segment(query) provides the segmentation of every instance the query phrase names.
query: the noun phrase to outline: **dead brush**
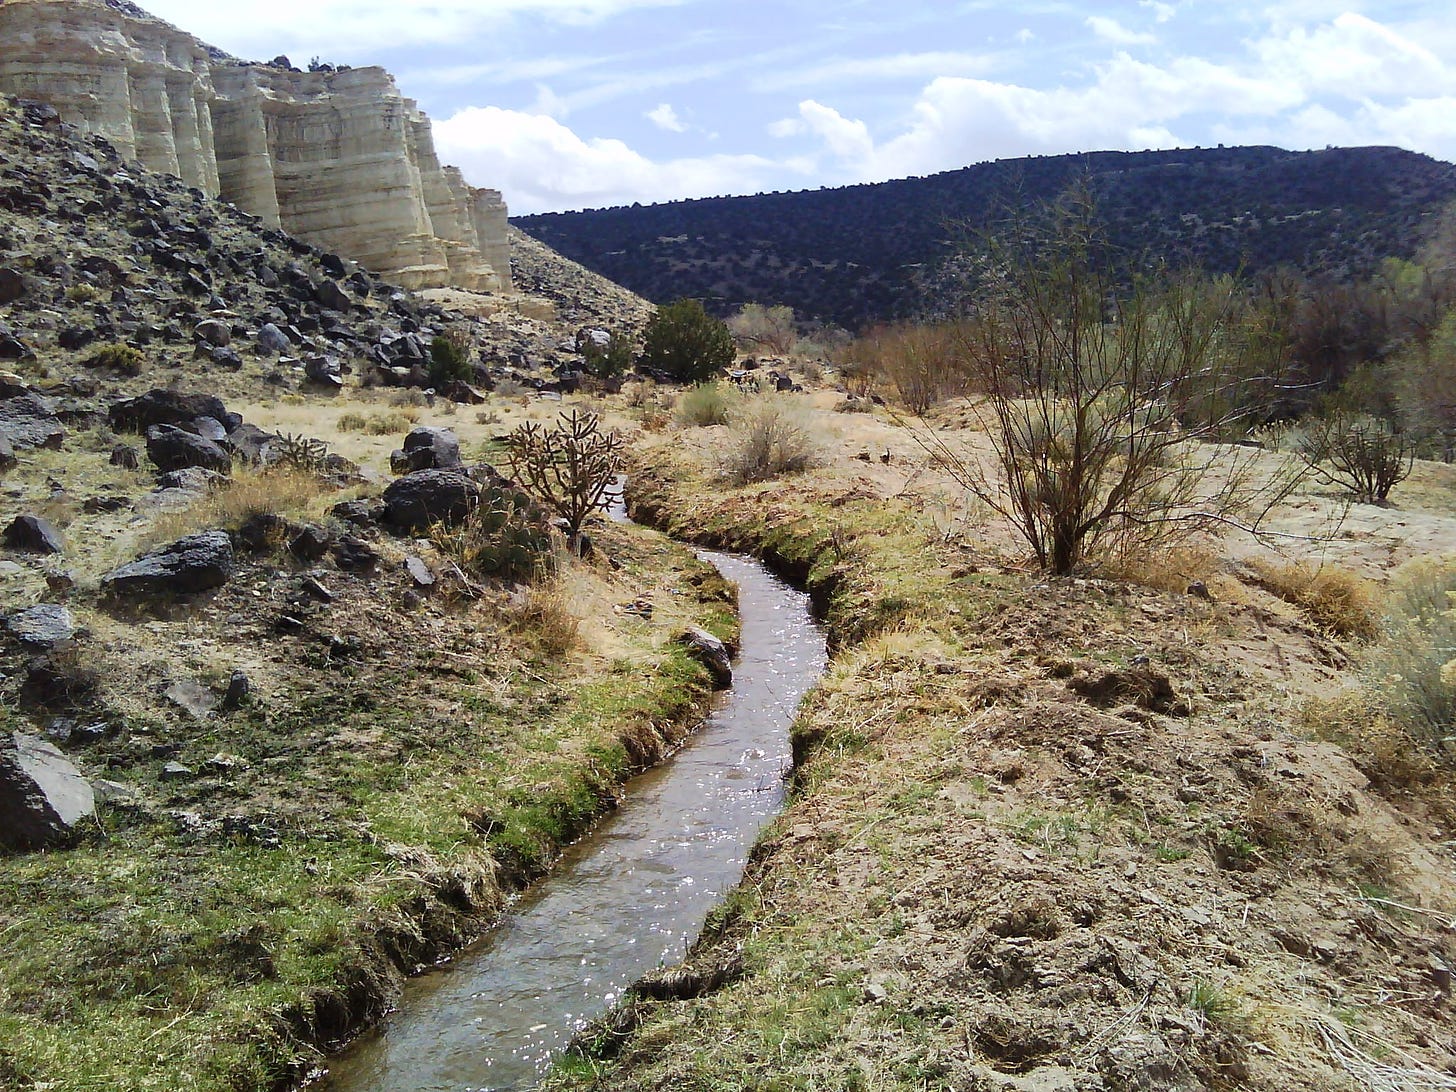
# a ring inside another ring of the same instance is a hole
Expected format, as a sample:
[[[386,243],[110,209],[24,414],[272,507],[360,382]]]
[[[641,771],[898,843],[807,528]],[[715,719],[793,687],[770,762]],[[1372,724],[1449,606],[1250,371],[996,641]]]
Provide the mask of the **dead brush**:
[[[803,415],[775,394],[749,400],[732,418],[730,424],[731,434],[720,456],[720,467],[729,480],[738,485],[768,480],[784,474],[799,472],[821,464],[823,458],[819,445]]]
[[[1158,550],[1115,550],[1098,559],[1097,570],[1106,577],[1173,594],[1185,594],[1196,584],[1205,586],[1217,571],[1218,556],[1215,550],[1203,544],[1185,543]]]
[[[1314,565],[1302,562],[1282,563],[1257,562],[1253,565],[1254,583],[1301,610],[1320,627],[1342,637],[1371,640],[1380,634],[1378,597],[1373,584],[1347,570],[1326,564]]]
[[[251,518],[260,515],[297,516],[309,513],[330,488],[328,483],[309,471],[282,464],[262,468],[239,467],[228,482],[221,483],[192,504],[160,515],[142,536],[137,545],[145,548],[176,540],[185,535],[214,528],[235,529]]]
[[[511,629],[543,654],[557,657],[566,655],[581,644],[581,620],[571,609],[570,598],[564,585],[559,579],[544,579],[532,584],[526,591],[511,614]]]

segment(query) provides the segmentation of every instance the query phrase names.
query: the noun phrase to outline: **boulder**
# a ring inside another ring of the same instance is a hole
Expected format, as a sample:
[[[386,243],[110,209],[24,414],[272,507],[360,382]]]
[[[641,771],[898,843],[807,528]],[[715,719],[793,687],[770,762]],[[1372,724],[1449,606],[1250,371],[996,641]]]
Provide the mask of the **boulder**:
[[[66,607],[52,603],[42,603],[14,613],[6,619],[6,627],[11,636],[23,644],[38,649],[49,649],[68,642],[75,636],[76,628],[74,618]]]
[[[90,785],[77,769],[53,744],[17,731],[0,734],[0,848],[12,851],[27,851],[65,843],[74,837],[78,824],[95,814],[95,796]]]
[[[166,472],[158,476],[156,488],[153,495],[171,491],[188,494],[194,497],[204,495],[214,488],[222,485],[228,481],[228,476],[204,467],[186,467]]]
[[[115,403],[108,412],[108,423],[114,429],[143,432],[153,425],[163,424],[186,429],[199,417],[212,417],[231,430],[236,429],[242,422],[240,415],[229,413],[221,400],[215,396],[202,394],[189,394],[155,387],[141,395]]]
[[[110,465],[128,469],[137,469],[139,465],[139,455],[135,447],[122,443],[118,443],[113,446],[110,456]]]
[[[251,463],[270,463],[269,453],[280,437],[275,433],[269,432],[251,423],[243,423],[234,428],[227,434],[226,444],[236,455]]]
[[[186,536],[104,575],[101,582],[103,590],[115,595],[136,596],[163,593],[187,594],[217,587],[226,582],[234,573],[234,556],[231,541],[225,531],[213,530]]]
[[[270,322],[265,324],[259,329],[256,339],[258,349],[262,352],[276,355],[288,352],[291,347],[291,342],[286,334],[276,325]]]
[[[295,529],[288,539],[287,546],[289,553],[300,560],[307,562],[317,561],[327,553],[333,542],[333,535],[323,526],[313,523],[303,523]]]
[[[337,283],[330,279],[324,279],[314,291],[315,298],[323,307],[338,311],[348,311],[352,306],[352,300],[348,293]]]
[[[460,466],[461,462],[458,440],[452,430],[426,426],[420,426],[411,430],[404,440],[403,448],[391,454],[391,468],[395,474],[405,474],[426,469],[448,469]]]
[[[59,554],[65,551],[64,541],[60,533],[50,521],[34,514],[22,514],[14,519],[6,528],[3,535],[4,544],[11,548],[28,552],[47,554]]]
[[[172,471],[195,467],[200,467],[226,474],[231,471],[232,457],[216,443],[201,436],[170,425],[154,425],[147,430],[147,455],[160,471]]]
[[[725,644],[717,637],[698,627],[690,627],[677,636],[677,642],[685,647],[689,655],[708,669],[712,677],[715,689],[724,689],[732,684],[731,656]]]
[[[341,388],[343,384],[340,361],[335,357],[327,355],[312,355],[307,358],[304,365],[305,377],[311,383],[334,390]]]
[[[57,416],[54,403],[37,395],[28,393],[0,401],[0,439],[4,439],[13,449],[25,449],[41,447],[59,449],[67,431]]]
[[[341,570],[352,572],[371,572],[379,561],[379,553],[365,541],[355,536],[345,535],[333,546],[333,555],[335,563]]]
[[[0,471],[5,471],[14,468],[18,463],[12,443],[6,435],[0,434]]]
[[[480,501],[480,488],[465,472],[453,469],[426,469],[407,474],[390,484],[383,493],[386,520],[400,530],[416,530],[425,528],[436,522],[453,523],[465,518]]]
[[[28,279],[19,271],[9,267],[0,267],[0,304],[7,304],[12,303],[24,297],[29,291]]]
[[[232,336],[231,324],[217,319],[209,319],[198,323],[194,330],[194,338],[216,347],[225,347],[230,344]]]

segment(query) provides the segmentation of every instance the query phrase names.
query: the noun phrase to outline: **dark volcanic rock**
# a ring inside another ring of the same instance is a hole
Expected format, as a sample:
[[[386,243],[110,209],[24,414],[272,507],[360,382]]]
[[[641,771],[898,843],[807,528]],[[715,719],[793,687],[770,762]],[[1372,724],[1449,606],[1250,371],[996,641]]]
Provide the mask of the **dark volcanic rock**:
[[[76,628],[74,618],[66,607],[52,603],[42,603],[10,615],[6,620],[6,627],[11,636],[23,644],[43,649],[48,649],[69,641],[75,636]]]
[[[114,404],[108,412],[108,423],[115,429],[143,432],[151,426],[163,424],[187,429],[197,417],[212,417],[232,430],[242,423],[238,414],[230,414],[221,400],[215,396],[200,394],[187,394],[155,387],[141,395]]]
[[[24,297],[29,291],[28,280],[25,275],[14,269],[7,267],[0,267],[0,304],[7,304],[12,303]]]
[[[194,329],[194,336],[199,339],[213,346],[220,347],[225,347],[230,344],[232,337],[232,329],[228,323],[217,319],[210,319],[200,322]]]
[[[345,535],[334,545],[333,554],[336,565],[342,570],[354,572],[370,572],[379,561],[379,553],[365,541],[355,536]]]
[[[731,657],[727,648],[721,640],[699,627],[690,627],[678,636],[677,641],[685,647],[690,655],[709,670],[716,690],[727,688],[732,681]]]
[[[427,426],[420,426],[411,430],[404,440],[403,448],[391,454],[391,469],[397,474],[404,474],[427,469],[448,469],[460,466],[461,462],[458,439],[451,430]]]
[[[102,590],[119,595],[137,596],[158,593],[191,593],[220,586],[233,575],[234,557],[231,542],[225,531],[213,530],[187,536],[112,571],[102,578]]]
[[[338,311],[348,311],[352,306],[352,301],[348,294],[334,280],[324,279],[315,291],[315,297],[322,306]]]
[[[231,472],[232,457],[216,443],[203,437],[170,425],[154,425],[147,431],[147,453],[150,460],[163,472],[195,467],[201,467],[223,473]]]
[[[263,352],[275,355],[288,352],[291,347],[291,343],[287,335],[276,325],[270,322],[265,324],[259,329],[256,339],[258,349]]]
[[[95,799],[91,786],[70,761],[50,743],[19,732],[0,734],[0,847],[12,851],[26,851],[64,843],[74,836],[78,824],[95,814]]]
[[[23,551],[47,554],[59,554],[65,551],[64,541],[60,533],[50,521],[34,514],[22,514],[14,519],[5,529],[3,539],[6,546]]]
[[[42,447],[58,449],[66,434],[66,430],[56,415],[56,407],[51,401],[34,394],[24,394],[0,401],[0,435],[15,449]]]
[[[480,487],[462,471],[447,469],[427,469],[408,474],[391,483],[383,493],[387,522],[402,530],[422,529],[435,522],[453,523],[463,519],[479,503]]]
[[[110,465],[121,467],[125,469],[137,469],[139,465],[139,456],[136,448],[127,444],[119,443],[113,446],[110,456]]]

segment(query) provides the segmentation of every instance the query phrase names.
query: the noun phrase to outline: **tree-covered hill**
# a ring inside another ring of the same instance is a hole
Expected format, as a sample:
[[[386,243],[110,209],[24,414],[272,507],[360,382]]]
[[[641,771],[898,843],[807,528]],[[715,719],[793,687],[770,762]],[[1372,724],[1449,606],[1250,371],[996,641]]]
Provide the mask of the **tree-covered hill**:
[[[659,303],[683,296],[703,298],[712,310],[726,313],[749,301],[790,305],[800,313],[858,329],[872,322],[934,310],[944,305],[948,279],[940,274],[947,257],[967,248],[980,232],[1020,209],[1037,207],[1085,178],[1116,247],[1178,261],[1195,261],[1211,272],[1259,272],[1283,265],[1337,277],[1366,275],[1386,256],[1410,257],[1429,223],[1456,194],[1456,166],[1396,148],[1333,148],[1315,152],[1291,152],[1267,146],[1126,153],[1108,152],[997,161],[926,177],[834,189],[706,199],[515,218],[515,224],[563,254]]]

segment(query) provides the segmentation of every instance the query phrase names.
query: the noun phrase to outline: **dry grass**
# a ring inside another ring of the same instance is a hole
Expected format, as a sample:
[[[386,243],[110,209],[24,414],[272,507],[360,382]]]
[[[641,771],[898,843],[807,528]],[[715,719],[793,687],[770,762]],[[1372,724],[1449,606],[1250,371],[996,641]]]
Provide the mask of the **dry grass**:
[[[720,466],[727,477],[737,484],[763,481],[788,473],[803,471],[822,464],[823,456],[806,415],[778,395],[766,395],[748,401],[732,416],[731,434],[720,458]]]
[[[563,581],[559,579],[542,579],[532,584],[524,593],[511,618],[513,630],[529,641],[542,654],[557,657],[563,656],[577,648],[581,642],[581,619],[572,611],[571,598]]]
[[[727,424],[738,399],[736,393],[713,379],[684,391],[677,400],[674,414],[677,421],[683,425],[704,427]]]
[[[264,514],[295,517],[310,514],[329,486],[316,476],[299,470],[279,466],[260,470],[247,468],[236,471],[229,483],[220,485],[187,507],[162,513],[141,536],[135,546],[143,549],[175,540],[185,535],[213,528],[234,529],[253,515]]]
[[[1258,584],[1280,598],[1300,608],[1316,624],[1339,636],[1371,641],[1380,633],[1378,596],[1374,584],[1344,569],[1327,564],[1255,562],[1253,566]]]
[[[1111,578],[1174,594],[1186,593],[1195,582],[1207,585],[1217,572],[1219,555],[1214,547],[1201,543],[1185,543],[1163,550],[1133,553],[1122,553],[1102,560],[1098,567],[1103,574]]]

